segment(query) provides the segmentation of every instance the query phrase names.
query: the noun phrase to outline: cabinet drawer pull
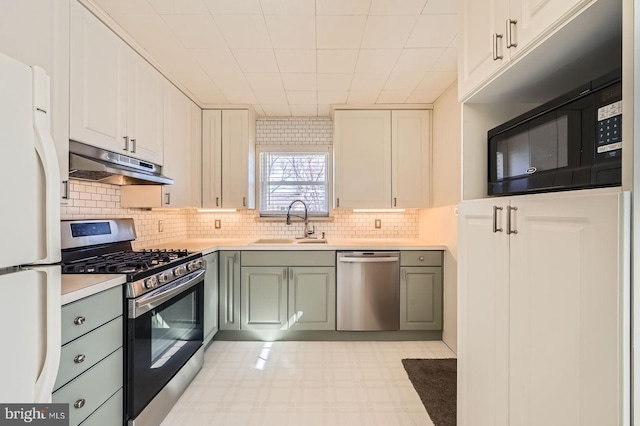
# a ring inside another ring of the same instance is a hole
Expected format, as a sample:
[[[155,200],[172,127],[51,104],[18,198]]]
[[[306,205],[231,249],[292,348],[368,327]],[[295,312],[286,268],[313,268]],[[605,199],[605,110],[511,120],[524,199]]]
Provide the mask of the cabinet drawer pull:
[[[420,256],[418,260],[422,262],[423,260],[424,262],[424,256]]]
[[[503,210],[503,208],[498,206],[493,206],[493,233],[502,232],[503,232],[503,229],[497,227],[497,221],[498,213],[497,215],[498,210]]]
[[[84,354],[80,354],[75,357],[74,358],[74,363],[79,364],[85,361],[86,357]]]
[[[77,409],[83,408],[86,402],[85,399],[79,399],[74,403],[74,407]]]
[[[84,316],[79,316],[75,318],[73,322],[74,322],[75,325],[81,325],[85,323],[86,319]]]

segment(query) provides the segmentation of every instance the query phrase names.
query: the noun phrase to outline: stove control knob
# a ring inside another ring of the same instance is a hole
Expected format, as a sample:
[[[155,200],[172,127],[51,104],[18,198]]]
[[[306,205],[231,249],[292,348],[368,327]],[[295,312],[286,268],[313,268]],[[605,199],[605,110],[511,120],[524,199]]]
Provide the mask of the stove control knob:
[[[144,281],[144,284],[143,284],[146,289],[151,289],[157,287],[158,283],[156,276],[152,276],[150,277]]]
[[[176,277],[179,277],[187,273],[187,267],[184,265],[182,265],[175,268],[174,273]]]
[[[200,261],[193,261],[189,263],[187,268],[188,268],[189,271],[193,271],[199,269],[201,266],[201,261],[200,264],[198,262]]]
[[[195,261],[197,268],[201,268],[203,267],[203,263],[202,259],[199,259]]]
[[[172,271],[166,271],[158,275],[158,280],[160,284],[164,284],[168,282],[173,276],[173,275]]]

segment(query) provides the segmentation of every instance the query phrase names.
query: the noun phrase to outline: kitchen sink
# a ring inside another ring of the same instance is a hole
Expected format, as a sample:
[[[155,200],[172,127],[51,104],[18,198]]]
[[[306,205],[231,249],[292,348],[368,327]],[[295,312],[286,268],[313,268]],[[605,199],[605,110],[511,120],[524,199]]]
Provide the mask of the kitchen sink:
[[[326,244],[328,240],[324,239],[318,239],[312,238],[308,238],[306,239],[300,239],[296,240],[296,243],[299,244]]]
[[[259,239],[255,241],[254,240],[254,244],[291,244],[295,241],[292,239],[279,239],[275,238],[277,239]]]

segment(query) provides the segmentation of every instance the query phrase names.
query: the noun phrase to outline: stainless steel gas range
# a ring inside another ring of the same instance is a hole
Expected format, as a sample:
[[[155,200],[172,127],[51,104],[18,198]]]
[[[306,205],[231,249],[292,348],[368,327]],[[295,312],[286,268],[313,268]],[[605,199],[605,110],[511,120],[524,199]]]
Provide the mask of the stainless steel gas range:
[[[203,363],[203,301],[205,264],[200,253],[191,253],[184,250],[132,250],[132,242],[136,237],[133,219],[62,221],[62,272],[70,274],[126,274],[127,279],[124,306],[127,317],[125,323],[125,403],[126,419],[129,425],[144,426],[158,426],[185,389],[201,368]]]

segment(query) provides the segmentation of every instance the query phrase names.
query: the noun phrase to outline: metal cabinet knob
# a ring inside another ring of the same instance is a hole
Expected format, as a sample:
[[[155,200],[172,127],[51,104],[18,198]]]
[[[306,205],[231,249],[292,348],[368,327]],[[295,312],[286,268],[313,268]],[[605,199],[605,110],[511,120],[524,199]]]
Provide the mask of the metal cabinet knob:
[[[77,364],[79,364],[85,361],[86,357],[84,354],[80,354],[75,357],[74,358],[74,362]]]
[[[86,319],[84,316],[79,316],[75,318],[73,322],[74,322],[75,325],[81,325],[85,323]]]
[[[74,403],[74,407],[77,409],[83,408],[86,402],[85,399],[79,399]]]
[[[422,261],[420,262],[424,261],[424,257],[422,256],[420,256],[419,259],[419,261]]]

